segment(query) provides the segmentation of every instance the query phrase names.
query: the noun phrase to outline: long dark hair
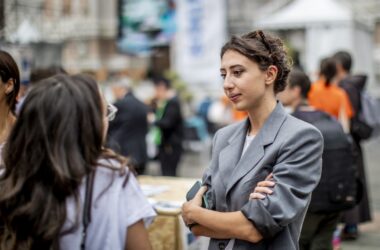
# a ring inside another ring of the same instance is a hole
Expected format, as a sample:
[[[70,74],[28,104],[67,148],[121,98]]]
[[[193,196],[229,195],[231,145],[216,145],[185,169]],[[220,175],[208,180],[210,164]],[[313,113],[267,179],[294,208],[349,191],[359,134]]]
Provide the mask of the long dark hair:
[[[5,224],[5,228],[1,238],[1,249],[9,250],[20,249],[59,249],[59,238],[62,227],[66,219],[66,199],[70,196],[74,196],[78,206],[78,189],[84,177],[94,170],[102,156],[109,158],[116,158],[124,164],[124,160],[111,152],[103,149],[104,111],[102,99],[96,82],[87,76],[79,76],[58,75],[42,81],[45,83],[35,86],[26,97],[18,118],[6,144],[4,158],[5,172],[0,178],[0,218]]]
[[[337,73],[336,63],[334,59],[332,58],[325,58],[321,60],[320,67],[320,75],[324,76],[325,78],[325,86],[330,86],[333,80]]]
[[[13,89],[11,92],[6,95],[6,101],[12,113],[14,114],[17,101],[17,97],[20,87],[20,75],[18,67],[16,63],[10,54],[4,51],[0,50],[0,75],[1,79],[4,84],[11,79],[13,79],[13,85],[14,83]]]

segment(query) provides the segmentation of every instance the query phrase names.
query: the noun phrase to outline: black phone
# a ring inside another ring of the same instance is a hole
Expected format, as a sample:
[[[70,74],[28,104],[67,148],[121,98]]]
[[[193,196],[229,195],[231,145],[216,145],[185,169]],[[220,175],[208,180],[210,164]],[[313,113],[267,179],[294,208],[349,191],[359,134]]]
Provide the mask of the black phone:
[[[186,200],[188,201],[193,199],[201,187],[201,183],[200,181],[196,181],[194,184],[187,193],[186,196]]]
[[[188,201],[193,199],[201,187],[202,185],[200,181],[196,181],[194,184],[187,193],[186,196],[186,200]],[[208,208],[208,204],[207,199],[205,195],[203,195],[202,198],[202,207],[207,208]]]

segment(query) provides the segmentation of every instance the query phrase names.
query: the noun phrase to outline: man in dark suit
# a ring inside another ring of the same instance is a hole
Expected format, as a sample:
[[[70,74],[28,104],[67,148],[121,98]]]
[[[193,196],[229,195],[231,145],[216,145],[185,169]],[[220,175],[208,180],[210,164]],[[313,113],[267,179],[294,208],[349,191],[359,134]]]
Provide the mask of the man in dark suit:
[[[157,106],[154,119],[152,119],[152,125],[156,126],[159,130],[159,135],[156,134],[155,142],[158,146],[158,159],[160,163],[163,176],[175,176],[177,175],[176,171],[181,158],[182,152],[183,130],[183,117],[181,111],[181,106],[179,98],[176,92],[172,89],[170,81],[165,78],[159,77],[154,79],[154,84],[157,102]]]
[[[138,174],[143,174],[148,159],[147,154],[146,136],[148,131],[148,127],[147,114],[148,110],[147,106],[135,97],[129,84],[129,82],[125,81],[113,86],[113,91],[117,100],[114,105],[117,107],[118,111],[114,120],[109,123],[109,128],[108,132],[109,138],[109,146],[119,153],[130,158],[130,160],[135,169]]]

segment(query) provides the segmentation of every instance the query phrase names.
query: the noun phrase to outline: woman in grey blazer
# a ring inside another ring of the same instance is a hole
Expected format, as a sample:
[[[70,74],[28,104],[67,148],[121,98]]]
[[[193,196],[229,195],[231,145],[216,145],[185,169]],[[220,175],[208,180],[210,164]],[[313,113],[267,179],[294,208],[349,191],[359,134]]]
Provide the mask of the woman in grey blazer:
[[[225,93],[237,109],[247,111],[248,117],[245,121],[222,128],[215,135],[213,143],[213,152],[211,162],[203,177],[203,185],[193,200],[185,203],[182,209],[182,217],[194,234],[211,237],[209,249],[257,249],[288,250],[297,249],[301,226],[311,197],[311,193],[318,183],[321,172],[321,159],[323,139],[319,131],[311,125],[286,114],[281,104],[277,102],[275,95],[284,89],[290,68],[288,58],[281,40],[260,31],[255,31],[244,35],[232,37],[221,50],[221,75],[224,80],[223,86]],[[259,182],[264,180],[271,172],[275,183],[272,194],[264,199],[249,199],[250,194]],[[209,209],[202,208],[202,199],[204,195],[209,203]]]

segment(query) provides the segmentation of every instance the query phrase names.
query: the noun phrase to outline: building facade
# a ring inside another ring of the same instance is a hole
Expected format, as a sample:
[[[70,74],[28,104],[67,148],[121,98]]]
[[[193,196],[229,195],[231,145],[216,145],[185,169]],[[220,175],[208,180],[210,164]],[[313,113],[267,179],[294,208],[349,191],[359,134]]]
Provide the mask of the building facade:
[[[67,71],[72,73],[83,72],[91,72],[99,78],[104,78],[108,70],[121,70],[127,66],[128,59],[124,56],[117,53],[116,42],[118,23],[118,19],[117,0],[110,0],[106,1],[98,0],[4,0],[4,13],[5,25],[2,33],[3,43],[19,47],[31,49],[33,67],[47,67],[53,65],[59,65],[64,67]],[[118,63],[113,63],[116,59]]]

